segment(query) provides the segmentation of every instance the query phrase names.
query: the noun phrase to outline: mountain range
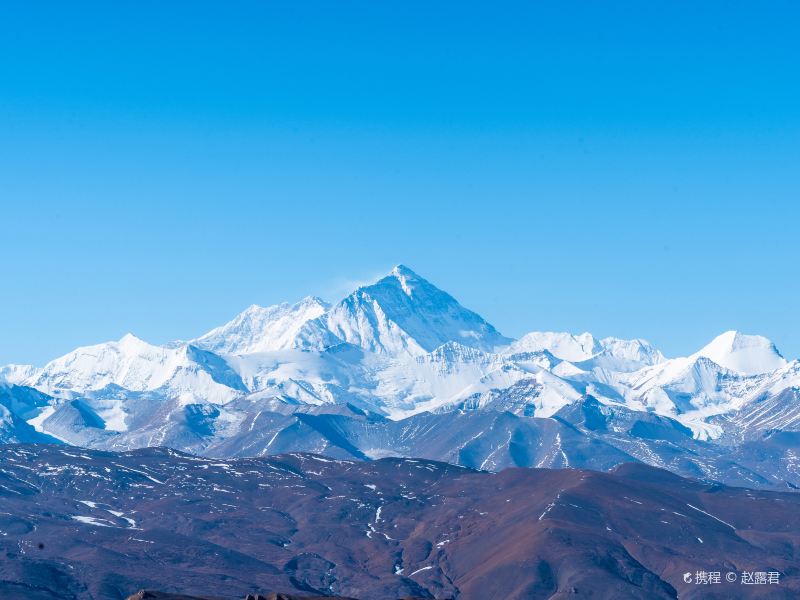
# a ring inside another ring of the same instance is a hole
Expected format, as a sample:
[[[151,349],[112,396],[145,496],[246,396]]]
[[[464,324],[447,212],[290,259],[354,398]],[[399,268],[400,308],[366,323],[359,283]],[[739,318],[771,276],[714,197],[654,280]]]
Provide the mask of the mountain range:
[[[0,442],[50,442],[117,451],[162,445],[199,455],[233,458],[306,450],[340,459],[374,459],[389,456],[425,457],[483,470],[498,470],[509,466],[574,467],[608,470],[626,462],[642,462],[688,476],[739,485],[792,489],[800,485],[800,361],[785,359],[768,338],[727,331],[690,356],[667,358],[647,341],[554,332],[531,332],[515,340],[503,335],[479,315],[402,264],[373,284],[361,286],[333,306],[315,297],[269,307],[251,306],[229,322],[191,340],[154,345],[129,334],[119,340],[79,348],[42,366],[16,365],[0,366]]]

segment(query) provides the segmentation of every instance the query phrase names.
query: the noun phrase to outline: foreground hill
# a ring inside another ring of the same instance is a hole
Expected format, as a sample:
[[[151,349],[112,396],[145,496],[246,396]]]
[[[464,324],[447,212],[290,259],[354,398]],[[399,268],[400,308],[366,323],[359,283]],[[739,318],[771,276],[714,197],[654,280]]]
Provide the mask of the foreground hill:
[[[140,589],[234,599],[259,590],[349,597],[376,600],[415,596],[425,598],[737,598],[742,597],[797,598],[800,592],[800,495],[705,484],[642,465],[622,465],[610,473],[578,470],[508,469],[494,474],[432,461],[391,458],[367,462],[337,460],[304,454],[222,460],[201,458],[159,448],[115,453],[47,445],[9,445],[0,448],[0,598],[123,599]],[[744,587],[737,582],[702,586],[684,582],[684,572],[778,572],[780,584]]]

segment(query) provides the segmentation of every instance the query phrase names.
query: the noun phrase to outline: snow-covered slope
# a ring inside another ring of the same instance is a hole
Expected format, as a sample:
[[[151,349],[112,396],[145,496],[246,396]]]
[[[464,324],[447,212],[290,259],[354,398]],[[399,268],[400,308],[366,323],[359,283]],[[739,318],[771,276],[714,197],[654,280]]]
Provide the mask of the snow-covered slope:
[[[189,342],[152,345],[130,334],[117,341],[79,348],[39,368],[15,365],[0,368],[6,390],[2,419],[5,439],[28,439],[40,434],[87,446],[120,448],[164,444],[199,452],[273,447],[258,436],[278,434],[261,423],[267,414],[289,415],[310,410],[370,415],[399,420],[428,413],[504,412],[523,418],[552,418],[588,397],[613,411],[625,410],[631,423],[657,415],[675,420],[700,439],[736,440],[733,429],[747,427],[747,439],[756,439],[764,430],[797,428],[800,362],[787,362],[767,338],[728,331],[689,356],[667,359],[647,341],[557,332],[532,332],[515,341],[502,335],[490,323],[402,264],[374,283],[359,288],[332,306],[312,296],[293,304],[249,308],[229,322]],[[288,439],[301,443],[308,421],[274,443],[285,450]]]
[[[33,365],[29,365],[9,364],[11,365],[0,366],[0,382],[3,382],[11,384],[18,384],[33,377],[38,370]]]
[[[603,349],[598,341],[588,332],[578,335],[562,332],[530,332],[511,344],[507,350],[507,354],[513,354],[546,350],[559,359],[574,362],[588,360]]]
[[[507,388],[528,375],[527,369],[500,356],[454,342],[447,342],[431,352],[416,357],[412,360],[397,360],[389,361],[375,373],[376,386],[372,393],[382,398],[387,414],[395,418],[402,418],[412,414],[449,408],[473,394],[499,388]]]
[[[174,397],[181,396],[188,402],[199,400],[222,404],[243,393],[245,389],[239,377],[222,357],[187,344],[164,346],[151,345],[131,334],[127,334],[119,340],[77,349],[52,361],[26,379],[25,384],[55,396],[73,397],[113,386],[133,392],[160,390],[166,395]]]
[[[42,393],[32,388],[6,383],[0,383],[0,443],[31,443],[36,442],[45,443],[58,441],[45,433],[35,426],[35,419],[42,414],[46,415],[52,412],[50,405],[53,399]],[[33,425],[28,421],[34,421]]]
[[[596,362],[592,365],[621,371],[632,370],[658,364],[665,360],[664,355],[646,340],[638,339],[629,340],[612,337],[606,337],[599,341],[603,350],[591,359]]]
[[[190,342],[196,346],[220,354],[247,354],[288,349],[296,347],[298,333],[304,324],[323,315],[329,307],[324,301],[315,297],[307,297],[292,306],[287,303],[266,307],[252,305],[229,322]]]
[[[718,336],[694,355],[708,358],[723,367],[732,371],[746,375],[754,375],[774,371],[785,366],[787,362],[770,340],[764,337],[756,335],[746,335],[737,331],[728,331]]]

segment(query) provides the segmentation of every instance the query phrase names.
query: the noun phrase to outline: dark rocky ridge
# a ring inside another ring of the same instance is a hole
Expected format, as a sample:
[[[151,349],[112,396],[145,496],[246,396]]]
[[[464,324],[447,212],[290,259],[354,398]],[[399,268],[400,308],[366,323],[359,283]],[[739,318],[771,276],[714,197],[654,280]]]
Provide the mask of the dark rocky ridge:
[[[273,592],[265,594],[248,594],[243,600],[353,600],[355,599],[338,596],[315,596],[301,595]],[[189,596],[182,594],[176,594],[147,590],[142,590],[130,596],[127,600],[219,600],[215,598],[195,596]],[[400,600],[416,600],[411,598]]]
[[[387,459],[369,462],[339,461],[308,454],[226,460],[198,458],[162,448],[116,453],[44,445],[0,446],[0,599],[121,600],[140,589],[240,600],[248,592],[279,590],[302,595],[338,595],[370,600],[392,600],[403,597],[476,599],[599,598],[796,598],[800,593],[800,495],[735,488],[695,481],[642,465],[624,465],[609,473],[578,470],[509,469],[493,474],[425,460]],[[683,583],[683,573],[699,570],[781,572],[780,585],[745,588],[736,584],[701,586]]]

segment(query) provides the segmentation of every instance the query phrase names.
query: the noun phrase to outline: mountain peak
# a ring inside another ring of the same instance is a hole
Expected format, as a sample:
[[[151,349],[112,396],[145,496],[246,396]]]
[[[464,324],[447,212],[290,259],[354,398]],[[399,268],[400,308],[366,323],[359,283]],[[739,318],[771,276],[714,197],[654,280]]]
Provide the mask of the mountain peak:
[[[402,264],[397,264],[388,275],[377,283],[379,284],[388,279],[394,279],[398,281],[404,293],[410,297],[413,295],[415,285],[421,283],[427,283],[426,281],[409,268]]]
[[[489,350],[512,341],[500,334],[488,323],[477,314],[460,305],[457,300],[400,263],[387,275],[371,285],[360,287],[330,310],[325,317],[325,325],[337,338],[371,351],[397,353],[423,354],[452,341],[483,350]]]
[[[786,365],[786,361],[774,345],[768,338],[758,335],[750,335],[734,330],[730,330],[719,335],[694,355],[696,357],[705,357],[730,370],[749,375],[764,373],[778,369]]]
[[[255,303],[250,305],[241,312],[240,315],[248,315],[258,313],[263,311],[267,308]]]
[[[312,307],[317,306],[322,308],[326,310],[330,307],[329,303],[317,296],[309,295],[300,300],[295,306]]]
[[[398,264],[394,266],[391,272],[394,274],[406,274],[414,276],[417,275],[411,269],[402,263],[398,263]]]
[[[144,346],[150,346],[150,344],[132,333],[128,332],[119,339],[117,343],[120,346],[124,348],[132,348]]]
[[[409,278],[418,278],[419,276],[411,269],[405,265],[401,264],[397,264],[391,271],[390,274],[391,276]]]
[[[767,338],[763,336],[745,334],[737,330],[729,330],[714,338],[709,345],[715,344],[727,346],[731,349],[738,349],[750,347],[770,346],[773,343]]]

